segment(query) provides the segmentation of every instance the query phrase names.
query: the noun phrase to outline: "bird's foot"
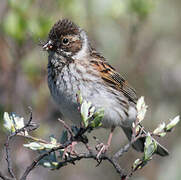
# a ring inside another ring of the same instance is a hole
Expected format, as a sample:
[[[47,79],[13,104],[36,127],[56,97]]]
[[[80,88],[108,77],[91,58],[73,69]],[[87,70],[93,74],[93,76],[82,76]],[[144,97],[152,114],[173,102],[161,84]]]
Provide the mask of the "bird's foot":
[[[96,148],[96,149],[98,152],[96,157],[98,158],[96,159],[99,159],[101,155],[106,153],[109,147],[109,146],[107,143],[106,145],[102,143],[101,143],[97,145]]]
[[[78,142],[74,141],[64,149],[63,155],[63,159],[67,159],[65,158],[69,156],[75,156],[79,154],[75,151],[75,146],[77,143]]]

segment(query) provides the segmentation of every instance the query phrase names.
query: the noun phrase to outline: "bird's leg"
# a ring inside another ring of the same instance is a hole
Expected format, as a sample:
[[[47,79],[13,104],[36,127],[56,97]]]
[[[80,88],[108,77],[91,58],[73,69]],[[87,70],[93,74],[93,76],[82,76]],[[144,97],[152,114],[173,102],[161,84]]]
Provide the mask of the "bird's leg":
[[[115,128],[116,127],[112,127],[111,130],[110,134],[109,135],[108,140],[106,145],[102,143],[98,144],[96,147],[96,148],[99,152],[98,151],[97,157],[99,160],[100,155],[106,153],[106,152],[108,149],[110,147],[113,134],[113,132]]]
[[[77,152],[75,150],[75,146],[77,143],[78,142],[74,141],[64,149],[63,155],[63,159],[65,159],[66,156],[73,155],[77,155]]]

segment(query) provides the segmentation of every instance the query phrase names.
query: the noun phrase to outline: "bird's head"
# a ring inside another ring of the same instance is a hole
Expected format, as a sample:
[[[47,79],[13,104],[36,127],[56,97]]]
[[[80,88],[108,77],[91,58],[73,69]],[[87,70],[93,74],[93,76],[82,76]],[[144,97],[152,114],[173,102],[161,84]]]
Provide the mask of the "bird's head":
[[[67,19],[62,19],[64,20],[60,20],[54,24],[52,28],[49,33],[47,42],[43,45],[43,49],[48,51],[49,52],[55,52],[65,57],[71,57],[74,59],[80,59],[87,55],[87,54],[89,50],[89,45],[85,31],[83,30],[74,23],[71,21]]]

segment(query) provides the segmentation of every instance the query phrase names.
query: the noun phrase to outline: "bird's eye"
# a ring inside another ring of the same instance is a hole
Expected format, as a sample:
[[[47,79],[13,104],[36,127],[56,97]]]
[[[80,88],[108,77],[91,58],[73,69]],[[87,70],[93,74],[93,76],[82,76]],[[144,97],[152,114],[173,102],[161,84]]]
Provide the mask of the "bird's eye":
[[[63,38],[62,42],[64,45],[68,45],[69,43],[69,39],[65,38]]]

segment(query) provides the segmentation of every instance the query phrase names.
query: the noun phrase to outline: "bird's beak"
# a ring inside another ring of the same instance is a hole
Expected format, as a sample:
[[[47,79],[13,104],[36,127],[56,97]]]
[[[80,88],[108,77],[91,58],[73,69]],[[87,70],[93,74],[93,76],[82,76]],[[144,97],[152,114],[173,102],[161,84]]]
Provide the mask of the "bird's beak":
[[[50,39],[44,46],[43,44],[43,50],[46,50],[47,51],[53,48],[53,43]]]

